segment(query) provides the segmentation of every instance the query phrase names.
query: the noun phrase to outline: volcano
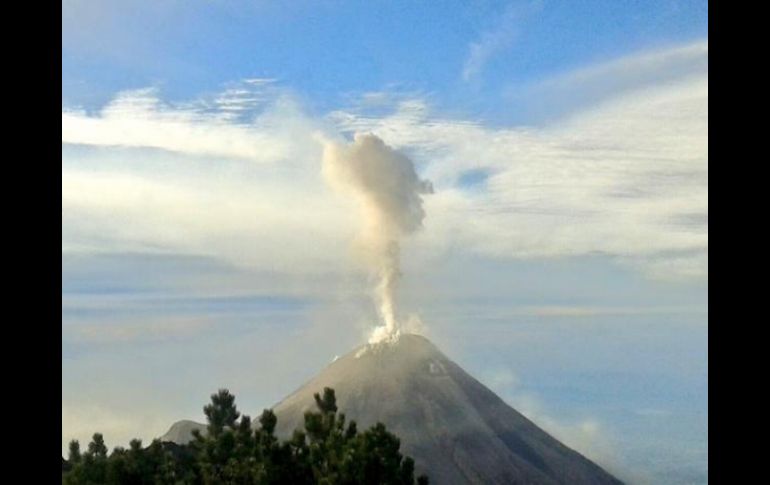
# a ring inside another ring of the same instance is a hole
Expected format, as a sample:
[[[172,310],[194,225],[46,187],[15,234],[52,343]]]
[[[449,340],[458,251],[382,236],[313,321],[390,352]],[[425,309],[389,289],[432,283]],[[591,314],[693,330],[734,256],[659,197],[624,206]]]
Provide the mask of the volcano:
[[[274,407],[278,420],[276,432],[279,436],[289,437],[294,429],[304,424],[304,412],[315,409],[314,394],[328,387],[335,389],[339,411],[358,423],[358,429],[364,429],[381,421],[401,439],[402,452],[415,460],[416,473],[426,473],[434,484],[531,484],[544,485],[567,484],[622,484],[619,480],[585,457],[561,443],[514,409],[443,354],[427,338],[405,333],[395,340],[361,346],[331,363],[319,374]],[[188,442],[193,428],[206,428],[192,421],[178,422],[160,439],[180,443]]]

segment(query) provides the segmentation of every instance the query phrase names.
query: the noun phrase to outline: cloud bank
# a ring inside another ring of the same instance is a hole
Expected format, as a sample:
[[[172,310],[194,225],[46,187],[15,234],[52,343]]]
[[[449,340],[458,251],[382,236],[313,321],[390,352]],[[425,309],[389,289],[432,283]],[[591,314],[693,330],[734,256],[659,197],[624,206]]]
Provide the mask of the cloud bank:
[[[263,83],[244,83],[227,96],[248,100],[234,117],[231,103],[167,103],[151,90],[125,92],[96,114],[71,109],[62,111],[63,251],[95,251],[136,250],[209,255],[240,265],[284,271],[338,272],[345,244],[356,233],[357,221],[327,189],[320,173],[324,147],[317,135],[338,139],[369,131],[397,150],[421,162],[416,168],[420,178],[432,180],[436,193],[424,202],[430,217],[412,243],[428,261],[451,249],[502,260],[553,258],[601,254],[654,278],[705,280],[708,274],[708,80],[705,71],[681,68],[678,58],[692,65],[707,64],[707,44],[699,43],[640,55],[576,73],[576,78],[612,77],[617,65],[633,65],[644,71],[646,83],[612,91],[611,95],[544,127],[490,126],[477,121],[444,117],[420,98],[394,99],[390,112],[375,116],[356,106],[317,116],[306,114],[291,94]]]

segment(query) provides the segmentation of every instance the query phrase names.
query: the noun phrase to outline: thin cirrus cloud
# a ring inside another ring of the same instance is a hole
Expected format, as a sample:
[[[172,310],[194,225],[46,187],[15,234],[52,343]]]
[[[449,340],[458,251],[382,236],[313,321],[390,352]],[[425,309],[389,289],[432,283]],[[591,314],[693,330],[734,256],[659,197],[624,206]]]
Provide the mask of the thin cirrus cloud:
[[[641,52],[637,54],[574,70],[526,85],[511,85],[504,89],[503,97],[529,116],[539,122],[564,116],[629,92],[652,85],[663,86],[669,83],[676,83],[684,79],[707,79],[708,71],[708,39],[648,52]]]
[[[542,1],[537,1],[522,5],[513,3],[507,6],[501,15],[497,24],[492,28],[481,33],[478,39],[469,45],[468,54],[464,63],[461,75],[464,82],[474,82],[478,80],[486,65],[494,56],[508,48],[514,43],[523,22],[542,9]]]
[[[89,116],[82,111],[66,110],[62,112],[62,143],[102,146],[145,147],[198,156],[211,156],[246,159],[257,162],[270,162],[295,156],[297,143],[294,138],[297,122],[302,119],[289,96],[275,94],[268,107],[249,120],[239,120],[238,113],[264,105],[264,96],[258,96],[260,88],[269,83],[246,80],[243,87],[227,89],[213,100],[202,99],[195,103],[172,105],[163,103],[155,89],[151,88],[122,92],[95,116]]]
[[[423,177],[433,182],[437,193],[426,199],[425,229],[413,243],[434,256],[451,247],[499,260],[603,254],[653,277],[707,279],[708,269],[708,116],[707,43],[697,43],[642,54],[585,69],[550,83],[552,92],[572,78],[578,87],[598,82],[612,87],[603,99],[593,99],[582,108],[543,127],[525,126],[491,127],[480,122],[441,117],[422,98],[394,99],[390,113],[371,116],[361,104],[317,116],[307,115],[290,94],[266,82],[246,83],[219,96],[220,104],[201,101],[184,105],[164,103],[153,90],[122,93],[96,115],[70,110],[62,112],[64,249],[109,251],[129,242],[133,249],[161,248],[165,251],[212,255],[236,264],[307,271],[326,270],[338,266],[354,228],[353,211],[326,189],[320,177],[321,146],[317,134],[339,139],[355,132],[373,132],[414,160]],[[624,85],[615,74],[628,68],[634,73]],[[163,160],[160,165],[147,164],[146,159]],[[312,238],[312,248],[302,242]]]
[[[158,342],[189,338],[215,325],[211,319],[203,317],[172,317],[166,316],[161,319],[145,319],[139,323],[134,321],[115,323],[105,325],[101,323],[96,324],[82,324],[70,325],[64,338],[71,344],[100,344],[134,342]]]
[[[436,194],[427,200],[426,236],[433,237],[435,243],[453,240],[479,253],[504,258],[550,257],[599,253],[610,255],[655,277],[707,278],[708,164],[708,84],[706,72],[676,76],[667,71],[672,62],[651,62],[656,57],[671,59],[672,52],[644,53],[644,63],[629,59],[624,62],[649,66],[648,78],[666,78],[665,84],[653,83],[623,91],[573,115],[542,128],[487,128],[479,124],[431,118],[423,107],[413,103],[403,105],[392,116],[375,118],[341,112],[332,114],[347,131],[375,131],[391,143],[425,161],[424,176],[437,186]],[[487,174],[483,190],[466,191],[460,182],[466,173]],[[593,71],[611,73],[615,70],[597,65]]]

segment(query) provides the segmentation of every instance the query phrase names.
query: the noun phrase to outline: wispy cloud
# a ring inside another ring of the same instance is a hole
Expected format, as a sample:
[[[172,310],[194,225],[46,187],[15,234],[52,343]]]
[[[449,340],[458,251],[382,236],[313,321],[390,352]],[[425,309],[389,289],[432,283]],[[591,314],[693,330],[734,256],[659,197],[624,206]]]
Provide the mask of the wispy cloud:
[[[289,96],[273,90],[271,99],[244,107],[238,121],[228,117],[229,107],[169,104],[152,91],[124,93],[96,115],[63,111],[63,247],[69,250],[160,250],[219,257],[236,264],[299,271],[327,271],[346,259],[347,243],[355,227],[348,202],[329,193],[320,177],[321,146],[314,134],[340,139],[357,131],[374,132],[391,145],[410,154],[424,177],[433,181],[437,192],[426,203],[425,229],[413,243],[434,256],[451,247],[498,260],[603,254],[655,277],[704,279],[708,271],[708,83],[706,71],[685,69],[690,75],[659,83],[651,75],[647,84],[618,91],[616,95],[544,127],[490,127],[473,121],[436,116],[424,98],[396,98],[389,114],[371,115],[362,106],[334,111],[323,117],[310,117]],[[620,66],[657,66],[664,71],[701,55],[707,44],[700,43],[591,68],[577,78],[613,77]],[[469,172],[479,179],[472,187],[467,184]]]
[[[476,123],[430,117],[426,108],[402,104],[394,114],[386,117],[353,116],[347,112],[332,114],[346,131],[373,130],[394,145],[414,153],[415,161],[423,162],[425,176],[435,182],[438,193],[428,201],[425,237],[437,244],[452,240],[485,255],[522,258],[601,253],[616,256],[629,264],[648,269],[651,275],[662,276],[660,261],[675,261],[667,276],[707,277],[708,81],[705,71],[660,85],[654,82],[623,93],[543,128],[512,127],[492,129]],[[466,190],[461,184],[464,173],[485,173],[484,190]],[[615,72],[597,67],[595,72]]]
[[[523,24],[534,14],[540,11],[542,4],[541,0],[525,4],[512,3],[507,6],[495,25],[481,34],[478,39],[470,44],[468,55],[464,63],[461,75],[464,82],[476,81],[491,58],[508,48],[513,44]]]
[[[278,162],[296,156],[297,134],[308,136],[314,129],[309,126],[298,127],[297,123],[310,122],[309,118],[302,115],[296,102],[285,92],[266,91],[266,83],[251,83],[239,88],[229,88],[212,100],[202,99],[194,103],[172,105],[163,102],[154,88],[123,92],[94,116],[75,110],[62,111],[62,142],[97,146],[144,147],[159,149],[190,155],[247,159],[258,162]],[[269,106],[252,119],[244,120],[239,119],[243,112],[254,113],[254,109],[267,104],[266,94],[270,94]]]
[[[160,318],[142,318],[141,321],[115,322],[110,323],[69,325],[66,328],[66,334],[62,337],[72,343],[88,343],[97,344],[139,342],[155,342],[188,338],[213,326],[213,321],[204,317],[189,317],[171,316]]]
[[[525,85],[509,85],[504,91],[503,97],[533,118],[539,120],[550,120],[597,105],[606,100],[611,100],[629,92],[652,86],[660,87],[685,80],[704,79],[708,74],[708,40],[703,40],[682,45],[678,45],[641,52],[566,72]]]
[[[609,307],[587,306],[568,306],[553,305],[547,306],[524,307],[520,309],[511,310],[510,315],[527,315],[539,317],[564,317],[568,318],[583,317],[612,316],[653,315],[691,314],[704,313],[705,309],[698,307],[668,307],[664,306],[648,307]]]

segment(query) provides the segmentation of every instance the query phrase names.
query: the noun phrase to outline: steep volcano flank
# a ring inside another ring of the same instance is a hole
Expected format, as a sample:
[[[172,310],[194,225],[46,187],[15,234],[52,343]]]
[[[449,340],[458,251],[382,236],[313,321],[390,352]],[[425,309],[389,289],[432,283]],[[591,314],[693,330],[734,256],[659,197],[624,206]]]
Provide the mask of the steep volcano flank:
[[[358,423],[360,430],[381,422],[401,438],[403,454],[414,457],[418,473],[425,473],[437,484],[617,484],[621,483],[598,466],[553,438],[507,404],[445,356],[425,338],[415,335],[403,335],[395,342],[364,346],[333,362],[317,376],[274,407],[278,419],[277,434],[286,437],[304,422],[304,412],[315,408],[313,394],[329,387],[335,389],[339,410]]]

